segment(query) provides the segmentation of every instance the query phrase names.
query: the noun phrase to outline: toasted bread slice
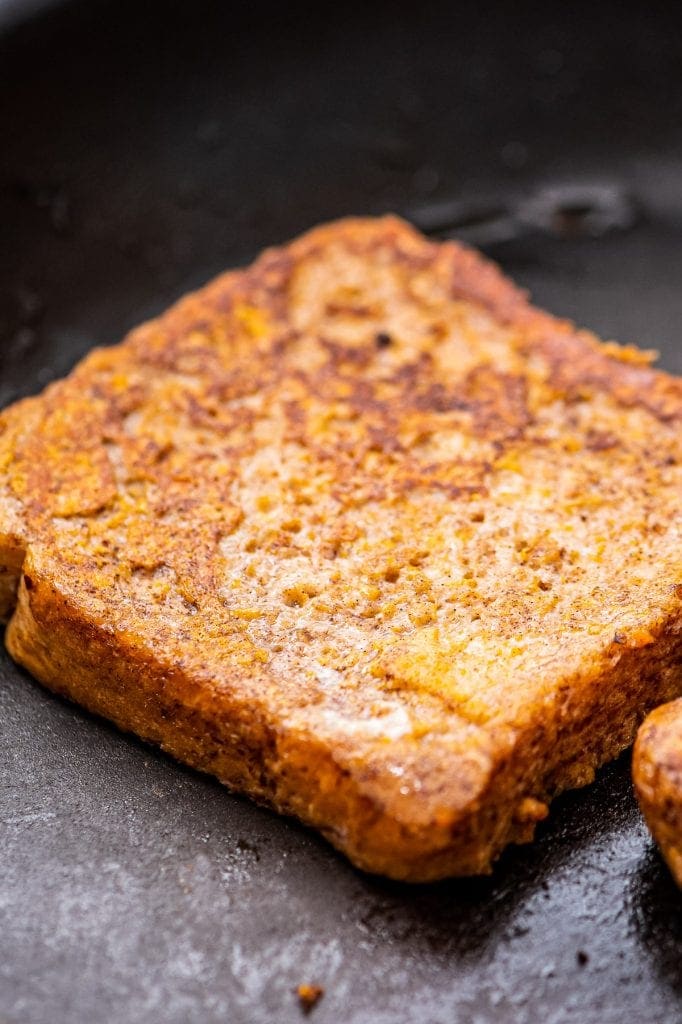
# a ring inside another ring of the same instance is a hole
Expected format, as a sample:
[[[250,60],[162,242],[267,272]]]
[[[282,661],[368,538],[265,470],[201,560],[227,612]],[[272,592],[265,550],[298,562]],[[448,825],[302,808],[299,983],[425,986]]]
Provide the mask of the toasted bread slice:
[[[649,715],[639,730],[633,753],[633,777],[638,800],[646,821],[668,864],[678,885],[682,888],[682,700],[677,700],[658,708]]]
[[[597,767],[629,745],[647,710],[682,692],[682,546],[680,542],[682,382],[650,368],[650,355],[609,344],[535,309],[492,265],[455,243],[432,244],[400,220],[389,218],[331,223],[262,256],[247,270],[226,274],[129,335],[120,347],[93,351],[65,380],[4,412],[0,442],[0,529],[8,651],[44,684],[244,793],[318,828],[359,867],[410,881],[486,872],[507,843],[528,840],[556,792],[590,782]]]

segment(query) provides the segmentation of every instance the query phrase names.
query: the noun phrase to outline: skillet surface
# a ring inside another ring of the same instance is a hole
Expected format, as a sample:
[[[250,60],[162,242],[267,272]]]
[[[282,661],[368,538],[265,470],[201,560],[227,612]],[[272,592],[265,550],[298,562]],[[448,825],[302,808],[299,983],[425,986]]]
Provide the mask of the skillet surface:
[[[109,343],[190,287],[321,220],[352,212],[407,212],[435,233],[451,231],[485,248],[545,306],[609,336],[661,349],[663,366],[682,373],[682,48],[672,13],[624,15],[610,4],[552,14],[540,6],[509,11],[431,4],[404,14],[392,3],[324,10],[324,5],[145,4],[92,2],[49,9],[0,35],[0,405],[40,388],[96,343]],[[2,655],[0,662],[0,907],[0,1020],[10,1022],[158,1024],[295,1021],[302,1016],[293,989],[304,981],[326,987],[312,1019],[324,1022],[660,1022],[682,1020],[682,902],[652,846],[632,798],[627,755],[604,770],[592,788],[560,798],[534,846],[508,851],[492,878],[410,888],[360,875],[312,833],[255,807],[46,693]]]

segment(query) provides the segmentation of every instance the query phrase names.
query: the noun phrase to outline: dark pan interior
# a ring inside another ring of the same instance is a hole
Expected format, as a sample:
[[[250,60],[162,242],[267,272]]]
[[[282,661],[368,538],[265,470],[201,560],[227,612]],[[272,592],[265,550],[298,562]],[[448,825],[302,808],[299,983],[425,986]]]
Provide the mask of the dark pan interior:
[[[391,209],[409,215],[433,235],[455,234],[481,246],[544,305],[608,336],[660,349],[665,367],[682,373],[682,43],[673,7],[628,12],[627,5],[342,4],[116,3],[93,0],[47,8],[24,23],[0,24],[0,405],[39,389],[95,344],[108,343],[194,285],[325,218]],[[410,888],[360,875],[311,833],[254,806],[45,693],[3,656],[0,660],[0,907],[0,1020],[10,1022],[153,1024],[295,1021],[302,1017],[293,989],[301,982],[319,983],[327,991],[313,1013],[315,1022],[660,1022],[682,1020],[682,903],[645,830],[632,797],[627,755],[603,771],[592,788],[560,798],[534,846],[508,851],[492,878]]]

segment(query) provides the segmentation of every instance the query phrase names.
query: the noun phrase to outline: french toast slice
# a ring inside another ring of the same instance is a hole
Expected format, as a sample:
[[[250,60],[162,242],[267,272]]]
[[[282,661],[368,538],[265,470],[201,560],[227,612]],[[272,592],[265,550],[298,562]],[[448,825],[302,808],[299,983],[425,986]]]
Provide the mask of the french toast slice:
[[[3,412],[0,439],[0,587],[10,654],[45,685],[253,798],[316,827],[360,868],[413,882],[487,872],[507,843],[528,841],[554,794],[590,782],[597,768],[629,745],[649,709],[682,693],[682,547],[680,535],[682,382],[650,367],[651,354],[610,344],[536,309],[491,263],[455,243],[432,243],[395,217],[341,220],[263,254],[249,269],[226,274],[131,333],[120,346],[92,351],[65,379]]]
[[[678,885],[682,888],[682,700],[676,700],[656,709],[648,716],[638,732],[633,752],[633,779],[638,800],[646,821]]]

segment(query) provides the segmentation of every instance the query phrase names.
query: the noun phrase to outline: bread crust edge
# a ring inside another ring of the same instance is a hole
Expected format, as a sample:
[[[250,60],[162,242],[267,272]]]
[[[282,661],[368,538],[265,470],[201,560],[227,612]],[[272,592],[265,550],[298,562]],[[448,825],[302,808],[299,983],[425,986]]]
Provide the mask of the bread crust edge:
[[[335,759],[333,747],[306,731],[289,729],[237,688],[208,696],[201,683],[168,666],[127,638],[87,619],[60,593],[56,581],[37,572],[29,550],[5,640],[11,656],[49,689],[155,745],[192,768],[214,775],[231,789],[317,829],[358,868],[400,881],[421,882],[488,873],[507,844],[531,841],[537,822],[546,816],[546,803],[562,791],[591,783],[598,767],[631,745],[640,722],[652,708],[679,695],[682,679],[675,664],[682,624],[682,604],[657,632],[655,646],[611,652],[610,679],[601,664],[577,687],[569,682],[554,696],[554,715],[519,728],[505,748],[496,744],[494,763],[469,801],[462,799],[447,820],[411,825],[408,803],[401,815],[371,792],[363,791],[362,773],[350,771]]]

